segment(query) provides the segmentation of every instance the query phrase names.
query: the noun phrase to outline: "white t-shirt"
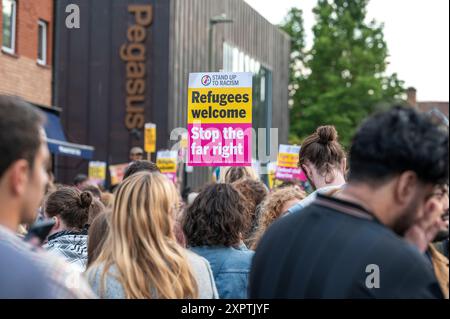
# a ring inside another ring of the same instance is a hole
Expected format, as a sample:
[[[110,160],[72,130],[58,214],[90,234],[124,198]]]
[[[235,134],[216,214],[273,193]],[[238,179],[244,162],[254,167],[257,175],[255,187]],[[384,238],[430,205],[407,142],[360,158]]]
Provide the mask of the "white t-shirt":
[[[323,194],[324,194],[330,191],[342,188],[345,184],[339,184],[341,185],[326,186],[319,189],[318,189],[310,194],[298,203],[288,209],[286,215],[293,213],[296,213],[300,211],[307,206],[314,202],[316,198],[318,193]]]

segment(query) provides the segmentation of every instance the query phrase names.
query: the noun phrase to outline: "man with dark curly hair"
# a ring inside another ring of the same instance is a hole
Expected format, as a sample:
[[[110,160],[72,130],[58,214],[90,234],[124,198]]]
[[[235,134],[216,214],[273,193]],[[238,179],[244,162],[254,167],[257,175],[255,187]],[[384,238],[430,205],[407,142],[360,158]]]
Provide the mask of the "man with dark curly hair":
[[[211,266],[220,299],[247,299],[248,279],[253,252],[248,250],[242,242],[242,236],[249,224],[249,217],[243,204],[244,199],[240,193],[228,184],[213,184],[205,187],[188,208],[182,222],[188,247],[193,251],[208,260]]]
[[[261,241],[254,257],[250,279],[250,298],[442,298],[443,294],[424,253],[441,226],[442,205],[432,196],[435,185],[448,183],[448,132],[442,130],[425,114],[421,114],[409,107],[394,107],[388,111],[376,114],[363,123],[354,137],[350,152],[350,169],[347,185],[334,197],[319,194],[316,200],[299,214],[292,214],[276,222],[268,231]]]

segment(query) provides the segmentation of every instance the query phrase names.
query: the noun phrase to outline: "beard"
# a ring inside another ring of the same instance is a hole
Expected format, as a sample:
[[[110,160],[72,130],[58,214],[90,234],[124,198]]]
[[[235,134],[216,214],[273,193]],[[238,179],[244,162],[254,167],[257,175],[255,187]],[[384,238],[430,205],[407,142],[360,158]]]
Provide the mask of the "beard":
[[[393,231],[400,236],[404,236],[407,230],[411,228],[416,222],[419,218],[418,214],[420,207],[420,198],[416,198],[419,196],[416,196],[400,215],[397,219],[393,226]]]

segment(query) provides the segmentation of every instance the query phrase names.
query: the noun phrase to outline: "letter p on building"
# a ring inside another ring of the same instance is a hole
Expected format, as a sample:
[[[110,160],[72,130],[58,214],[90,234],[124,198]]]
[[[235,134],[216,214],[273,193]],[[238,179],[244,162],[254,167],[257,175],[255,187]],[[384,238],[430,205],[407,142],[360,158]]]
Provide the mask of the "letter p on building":
[[[153,17],[152,6],[150,5],[131,5],[127,8],[129,12],[134,14],[135,16],[135,20],[137,24],[145,27],[149,26],[152,22]]]

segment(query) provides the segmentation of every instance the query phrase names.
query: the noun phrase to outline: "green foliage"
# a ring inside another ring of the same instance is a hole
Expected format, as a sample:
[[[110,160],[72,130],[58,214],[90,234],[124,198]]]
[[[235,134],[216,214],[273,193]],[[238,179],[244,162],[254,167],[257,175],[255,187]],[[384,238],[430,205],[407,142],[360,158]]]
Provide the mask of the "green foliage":
[[[306,52],[305,47],[302,10],[292,8],[281,27],[292,38],[290,81],[291,111],[290,140],[301,140],[321,125],[334,125],[338,130],[341,142],[347,146],[361,121],[380,107],[400,98],[404,91],[403,82],[398,79],[396,74],[386,75],[388,51],[383,32],[383,25],[372,21],[366,22],[366,9],[368,0],[319,0],[313,11],[316,17],[316,23],[313,28],[314,42],[310,50]]]

